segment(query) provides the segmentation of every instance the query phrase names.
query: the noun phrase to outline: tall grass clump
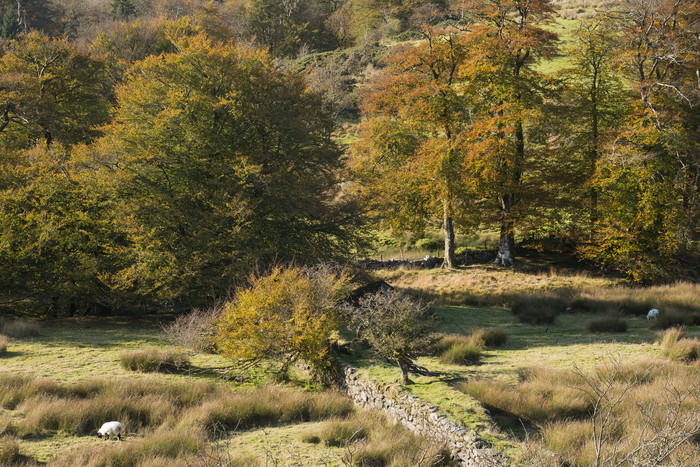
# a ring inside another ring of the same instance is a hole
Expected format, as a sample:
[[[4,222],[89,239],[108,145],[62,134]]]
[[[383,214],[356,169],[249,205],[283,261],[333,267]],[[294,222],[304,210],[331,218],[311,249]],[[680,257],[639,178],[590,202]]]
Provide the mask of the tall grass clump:
[[[336,418],[330,419],[324,422],[315,430],[307,431],[302,434],[302,441],[313,443],[318,443],[322,442],[325,446],[342,447],[368,438],[370,434],[369,426],[357,417],[348,417],[344,418]]]
[[[700,341],[697,339],[686,338],[686,331],[684,327],[666,329],[666,331],[659,333],[657,341],[663,348],[664,355],[668,357],[672,360],[692,361],[700,359]]]
[[[370,434],[368,441],[363,442],[345,449],[346,453],[343,459],[344,464],[349,463],[348,454],[352,453],[352,465],[368,466],[411,465],[443,466],[452,465],[449,451],[443,446],[416,436],[400,424],[391,424],[385,419],[374,414],[364,412],[360,416],[364,424],[369,428]]]
[[[626,320],[615,317],[605,317],[589,321],[585,325],[585,331],[588,333],[622,333],[627,332],[628,324]]]
[[[106,443],[109,447],[97,449],[93,446],[82,448],[74,449],[49,461],[48,466],[55,467],[60,467],[68,465],[76,465],[92,467],[103,466],[177,467],[191,465],[199,465],[196,461],[196,457],[206,449],[207,440],[203,432],[196,430],[192,430],[185,432],[164,429],[147,433],[142,439],[128,443]]]
[[[0,324],[0,334],[14,338],[18,338],[33,337],[39,335],[39,325],[35,323],[17,319],[19,320],[9,320],[11,321],[3,320]]]
[[[558,297],[544,296],[526,296],[516,299],[511,306],[511,311],[520,322],[528,324],[549,324],[554,322],[559,314],[565,312],[567,308],[567,302],[563,299]]]
[[[6,438],[1,440],[0,441],[0,465],[10,466],[11,465],[15,465],[23,459],[20,453],[19,442],[15,439]]]
[[[190,367],[190,363],[187,357],[179,351],[173,350],[163,350],[156,348],[149,348],[147,349],[121,352],[119,356],[121,366],[125,369],[133,371],[150,372],[173,373],[182,372]]]
[[[508,332],[502,328],[479,328],[472,332],[470,338],[475,341],[481,341],[485,347],[499,347],[506,344],[508,337]]]
[[[484,344],[482,339],[478,336],[472,335],[468,336],[451,334],[453,335],[444,335],[435,342],[431,349],[431,354],[438,355],[438,359],[442,364],[464,365],[478,363],[484,350]]]
[[[0,355],[1,355],[7,352],[8,340],[9,339],[5,336],[4,335],[0,335]]]
[[[677,327],[686,326],[700,325],[700,312],[684,312],[676,310],[671,310],[667,311],[663,310],[654,322],[650,325],[650,329],[661,330]]]

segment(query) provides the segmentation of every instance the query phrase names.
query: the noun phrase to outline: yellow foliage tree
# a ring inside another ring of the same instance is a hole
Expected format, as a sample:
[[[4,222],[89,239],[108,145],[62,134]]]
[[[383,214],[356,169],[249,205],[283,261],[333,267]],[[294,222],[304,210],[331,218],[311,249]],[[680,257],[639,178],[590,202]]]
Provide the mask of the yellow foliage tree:
[[[303,360],[311,366],[315,379],[325,383],[332,374],[333,365],[330,359],[330,336],[343,321],[335,304],[348,293],[349,278],[346,273],[335,271],[331,267],[320,266],[315,268],[277,267],[268,275],[255,277],[251,280],[251,286],[237,294],[234,300],[224,305],[215,340],[219,353],[242,364],[253,364],[265,359],[281,361],[280,374],[285,374],[290,364],[298,360]]]

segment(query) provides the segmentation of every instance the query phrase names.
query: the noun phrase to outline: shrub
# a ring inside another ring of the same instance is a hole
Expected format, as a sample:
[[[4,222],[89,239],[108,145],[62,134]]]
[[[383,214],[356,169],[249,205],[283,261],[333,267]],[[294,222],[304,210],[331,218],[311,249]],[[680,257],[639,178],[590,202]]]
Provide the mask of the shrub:
[[[385,295],[381,293],[366,296],[360,300],[359,306],[350,311],[353,324],[357,329],[362,331],[362,337],[368,341],[373,350],[381,356],[394,363],[400,368],[404,385],[410,383],[408,375],[410,371],[419,370],[413,361],[420,352],[433,345],[435,340],[435,335],[431,333],[431,322],[432,316],[428,312],[428,307],[419,302],[395,292]]]
[[[614,317],[606,317],[587,322],[585,326],[586,333],[623,333],[627,331],[628,323],[622,319]]]
[[[133,371],[149,372],[176,373],[185,370],[190,367],[190,363],[187,357],[178,351],[172,350],[163,350],[155,348],[131,351],[125,351],[120,353],[120,364],[125,369]]]
[[[11,321],[5,321],[0,330],[0,334],[10,337],[16,338],[20,338],[37,336],[39,333],[39,324],[29,322],[22,320],[13,320]]]
[[[6,336],[0,335],[0,355],[6,353],[7,350],[8,340]]]
[[[563,299],[557,297],[531,296],[527,296],[515,300],[511,306],[511,311],[517,318],[521,322],[528,324],[546,324],[553,323],[558,315],[566,310],[567,304]]]
[[[196,352],[213,352],[215,348],[216,323],[221,313],[221,307],[217,304],[205,310],[196,309],[189,313],[179,316],[170,324],[163,326],[163,334],[166,340],[175,346],[179,346],[192,349]]]

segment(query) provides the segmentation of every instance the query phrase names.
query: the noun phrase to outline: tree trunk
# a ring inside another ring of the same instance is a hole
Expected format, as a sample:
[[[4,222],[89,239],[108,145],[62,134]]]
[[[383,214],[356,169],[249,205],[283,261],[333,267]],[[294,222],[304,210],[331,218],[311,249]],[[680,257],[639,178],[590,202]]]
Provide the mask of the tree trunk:
[[[453,222],[451,211],[449,208],[449,202],[443,202],[444,212],[444,257],[443,268],[450,269],[454,268],[456,263],[455,252],[455,238]]]
[[[598,84],[599,69],[595,67],[590,91],[591,99],[591,146],[589,163],[590,167],[589,183],[591,184],[589,190],[590,207],[589,220],[589,234],[591,241],[595,236],[595,227],[598,220],[598,190],[592,183],[596,170],[596,166],[599,156],[599,150],[598,145],[599,133]]]
[[[514,195],[508,194],[501,197],[502,209],[501,226],[499,248],[494,264],[506,267],[510,267],[514,266],[514,251],[515,247],[514,234],[514,223],[510,215],[513,205],[513,201]]]
[[[399,361],[398,363],[402,374],[402,384],[405,385],[411,384],[412,382],[409,378],[408,368],[403,362]]]

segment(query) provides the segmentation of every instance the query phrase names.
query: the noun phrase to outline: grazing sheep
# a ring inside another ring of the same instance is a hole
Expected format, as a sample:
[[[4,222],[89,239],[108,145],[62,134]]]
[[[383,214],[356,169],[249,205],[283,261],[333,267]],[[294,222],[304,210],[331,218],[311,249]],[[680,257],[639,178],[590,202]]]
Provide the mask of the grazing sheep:
[[[117,421],[112,421],[103,424],[101,428],[98,431],[97,436],[101,438],[104,436],[105,439],[109,439],[110,435],[115,436],[121,441],[121,435],[123,428],[122,424]]]
[[[646,316],[648,320],[655,320],[658,318],[659,314],[660,313],[658,309],[651,309]]]

